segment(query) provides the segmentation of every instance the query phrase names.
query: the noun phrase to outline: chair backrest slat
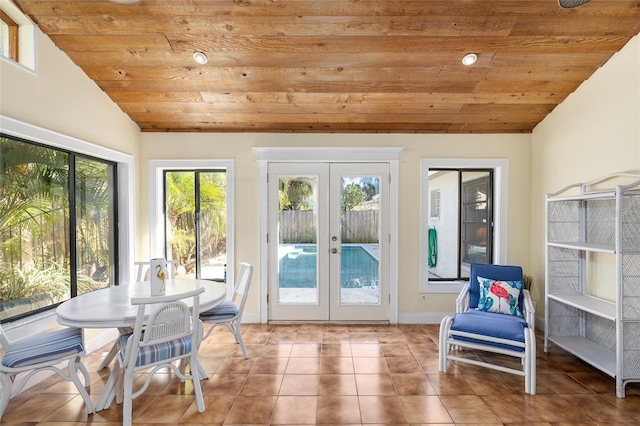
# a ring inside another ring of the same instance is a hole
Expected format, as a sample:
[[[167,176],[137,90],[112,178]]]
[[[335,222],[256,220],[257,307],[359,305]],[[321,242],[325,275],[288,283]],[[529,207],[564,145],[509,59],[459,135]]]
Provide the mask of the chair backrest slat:
[[[252,278],[253,270],[253,265],[243,262],[238,263],[240,266],[238,276],[234,290],[234,295],[233,293],[232,299],[236,304],[239,308],[240,312],[242,312],[246,302],[248,289]]]

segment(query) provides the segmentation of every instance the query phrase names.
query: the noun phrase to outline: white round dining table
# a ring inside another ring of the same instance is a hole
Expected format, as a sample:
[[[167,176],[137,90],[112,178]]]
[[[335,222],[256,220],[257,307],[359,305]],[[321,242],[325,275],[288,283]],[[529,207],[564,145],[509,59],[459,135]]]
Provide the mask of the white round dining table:
[[[63,325],[81,328],[118,328],[121,333],[128,333],[135,324],[138,306],[131,304],[131,297],[150,297],[150,282],[146,281],[132,284],[127,284],[109,287],[80,295],[64,302],[57,307],[56,312],[58,322]],[[199,308],[201,312],[212,308],[226,299],[226,287],[224,283],[199,279],[170,279],[165,281],[165,295],[184,293],[204,286],[205,290],[199,297]],[[107,408],[114,395],[115,388],[108,392],[103,392],[96,405],[94,410],[99,411]],[[110,363],[118,352],[118,345],[114,344],[99,366],[98,372]],[[198,369],[201,379],[205,379],[209,376],[198,361]],[[193,298],[188,298],[183,301],[189,305],[193,302]]]
[[[56,310],[58,322],[63,325],[81,328],[125,328],[134,326],[137,313],[137,306],[131,304],[131,297],[150,297],[150,282],[146,281],[132,284],[125,284],[106,288],[83,294],[68,300],[59,305]],[[200,312],[213,308],[226,299],[226,287],[224,283],[200,279],[171,279],[165,281],[166,295],[186,292],[203,286],[206,290],[200,294],[199,307]],[[184,299],[186,303],[191,304],[191,299]]]

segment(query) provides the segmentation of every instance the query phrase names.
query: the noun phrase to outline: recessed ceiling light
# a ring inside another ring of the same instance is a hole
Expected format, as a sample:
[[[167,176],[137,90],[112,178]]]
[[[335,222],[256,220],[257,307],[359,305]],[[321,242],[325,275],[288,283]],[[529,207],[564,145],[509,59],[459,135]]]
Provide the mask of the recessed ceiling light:
[[[193,59],[198,63],[203,65],[207,63],[208,61],[208,57],[203,52],[197,51],[193,53]]]
[[[591,0],[558,0],[558,2],[561,8],[572,8],[580,6],[590,1]]]
[[[467,66],[474,64],[477,60],[478,56],[476,55],[478,54],[470,53],[466,55],[465,55],[462,60],[462,63]]]

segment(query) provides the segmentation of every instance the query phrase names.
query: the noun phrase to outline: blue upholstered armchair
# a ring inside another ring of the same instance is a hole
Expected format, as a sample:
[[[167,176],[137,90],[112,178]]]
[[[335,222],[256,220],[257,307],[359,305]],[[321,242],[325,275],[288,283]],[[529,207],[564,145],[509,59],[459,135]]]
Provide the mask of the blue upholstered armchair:
[[[462,290],[456,301],[456,314],[443,318],[440,329],[439,344],[439,370],[446,373],[449,361],[463,362],[525,377],[525,393],[535,394],[536,360],[536,349],[534,316],[535,310],[529,292],[523,288],[523,274],[522,267],[507,265],[472,264],[469,281]],[[492,357],[465,356],[469,354],[468,350],[488,352],[517,357],[522,367],[518,369],[496,363]]]

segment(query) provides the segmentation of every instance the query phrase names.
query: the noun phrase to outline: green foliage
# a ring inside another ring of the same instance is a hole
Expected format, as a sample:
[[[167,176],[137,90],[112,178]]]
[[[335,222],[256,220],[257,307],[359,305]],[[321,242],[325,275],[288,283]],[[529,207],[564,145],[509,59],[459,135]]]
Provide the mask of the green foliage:
[[[105,280],[110,258],[110,213],[113,176],[107,175],[113,170],[112,165],[78,156],[71,165],[69,153],[8,138],[0,137],[0,156],[2,163],[0,170],[0,300],[5,301],[24,298],[37,298],[45,294],[54,304],[70,296],[69,260],[71,256],[69,244],[69,217],[75,214],[76,221],[78,270],[78,291],[82,293],[104,287],[106,282],[97,282],[90,278],[92,274]],[[71,166],[75,167],[76,200],[70,200],[69,178]],[[75,212],[70,212],[70,201],[75,201]]]
[[[279,197],[280,211],[290,210],[303,211],[313,210],[315,206],[313,194],[313,186],[305,180],[301,179],[284,177],[280,181],[280,186]]]
[[[171,257],[179,260],[180,264],[185,266],[188,273],[192,271],[196,263],[196,222],[199,227],[201,257],[214,257],[226,251],[226,172],[204,171],[196,173],[192,171],[167,172],[165,178],[167,218],[170,224]],[[199,189],[199,214],[196,219],[196,187]],[[196,185],[196,175],[198,180]]]
[[[25,268],[3,268],[0,271],[0,300],[11,300],[36,296],[44,294],[49,295],[53,304],[63,299],[68,292],[70,287],[69,280],[69,272],[58,265],[54,264],[52,267],[44,269],[35,267]]]
[[[354,183],[350,183],[343,189],[341,202],[343,211],[350,211],[352,210],[366,200],[366,195],[361,186]]]

